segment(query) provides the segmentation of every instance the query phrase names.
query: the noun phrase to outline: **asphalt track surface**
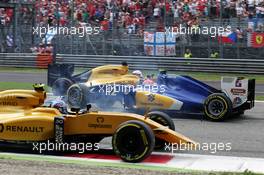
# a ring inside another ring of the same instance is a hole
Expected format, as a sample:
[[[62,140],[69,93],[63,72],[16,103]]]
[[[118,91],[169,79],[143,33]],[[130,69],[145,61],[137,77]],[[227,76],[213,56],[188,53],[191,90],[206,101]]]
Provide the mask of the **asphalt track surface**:
[[[205,121],[200,119],[190,118],[180,118],[174,119],[176,130],[177,131],[189,137],[205,146],[206,145],[211,146],[210,150],[202,151],[181,151],[179,152],[190,153],[204,154],[215,155],[234,156],[249,157],[257,157],[264,158],[264,102],[257,102],[255,108],[251,110],[246,112],[244,115],[227,120],[223,122],[215,122]],[[28,73],[4,73],[0,72],[0,82],[30,82],[35,83],[37,82],[46,83],[46,75],[37,73],[36,74]],[[224,150],[224,151],[217,150],[216,153],[214,148],[216,144],[218,145],[227,144],[231,144],[232,149],[228,151]],[[259,92],[264,91],[264,85],[258,85],[256,89]],[[217,87],[220,85],[215,82],[211,82],[213,86]]]
[[[222,151],[218,150],[215,154],[212,148],[210,151],[196,151],[191,153],[228,156],[249,157],[255,157],[264,158],[264,102],[257,102],[255,108],[249,111],[246,111],[244,115],[234,117],[223,122],[215,122],[205,121],[198,119],[179,119],[173,119],[176,127],[176,131],[180,132],[198,142],[204,144],[202,145],[211,144],[213,149],[215,142],[219,145],[222,143],[226,144],[231,143],[232,150],[228,151]]]
[[[166,152],[176,153],[180,153],[210,155],[230,156],[239,157],[251,157],[264,158],[264,109],[264,102],[257,102],[255,108],[249,111],[246,111],[244,115],[239,116],[235,116],[222,122],[214,122],[203,120],[199,118],[195,117],[191,118],[173,118],[176,130],[176,131],[187,136],[200,144],[201,147],[194,151],[186,150],[185,149],[183,144],[182,150],[178,147],[174,146],[174,150],[170,149],[162,150]],[[110,143],[111,139],[109,138],[103,140],[100,144],[106,147],[104,148],[109,148]],[[230,145],[231,149],[230,151],[226,145]],[[224,147],[220,145],[225,145]]]

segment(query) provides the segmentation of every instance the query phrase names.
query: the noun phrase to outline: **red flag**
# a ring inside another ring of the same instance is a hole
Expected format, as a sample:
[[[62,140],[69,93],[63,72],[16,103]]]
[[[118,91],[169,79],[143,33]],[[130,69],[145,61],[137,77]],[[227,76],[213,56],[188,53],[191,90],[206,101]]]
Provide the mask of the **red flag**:
[[[259,48],[264,47],[264,33],[260,33],[252,32],[254,33],[250,33],[248,36],[248,46],[250,47]]]

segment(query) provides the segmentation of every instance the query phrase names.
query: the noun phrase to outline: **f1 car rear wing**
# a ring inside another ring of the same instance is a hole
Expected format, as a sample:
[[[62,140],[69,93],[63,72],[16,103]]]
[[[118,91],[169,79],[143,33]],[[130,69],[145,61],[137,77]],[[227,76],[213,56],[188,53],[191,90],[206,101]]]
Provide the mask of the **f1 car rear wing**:
[[[74,64],[52,64],[48,65],[48,86],[50,86],[51,87],[55,81],[59,78],[66,78],[71,79],[73,75],[74,71]]]
[[[248,79],[241,77],[222,77],[221,82],[221,88],[224,93],[229,97],[233,104],[233,108],[242,108],[242,110],[250,109],[254,107],[255,103],[255,79]]]

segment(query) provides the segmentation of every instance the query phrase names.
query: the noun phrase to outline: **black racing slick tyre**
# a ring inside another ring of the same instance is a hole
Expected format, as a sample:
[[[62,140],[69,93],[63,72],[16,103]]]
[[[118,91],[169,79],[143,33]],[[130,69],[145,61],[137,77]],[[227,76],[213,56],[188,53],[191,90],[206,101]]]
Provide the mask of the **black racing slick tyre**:
[[[164,126],[166,126],[170,129],[174,131],[175,130],[175,126],[173,121],[169,115],[163,112],[158,111],[155,111],[151,112],[147,114],[150,119]],[[155,150],[160,150],[164,148],[167,142],[161,139],[157,138],[155,138]]]
[[[66,95],[68,89],[73,83],[70,79],[66,78],[60,78],[58,79],[53,83],[52,88],[53,95],[58,96],[62,96]]]
[[[67,94],[67,101],[70,108],[85,109],[87,104],[87,94],[88,88],[83,84],[74,84],[68,89]]]
[[[204,114],[206,119],[213,121],[221,121],[227,118],[231,115],[232,111],[232,103],[231,101],[225,94],[221,93],[216,93],[209,95],[207,99],[205,100],[204,105]]]
[[[142,122],[140,121],[133,120],[122,123],[119,127],[118,127],[114,134],[112,138],[112,144],[114,152],[124,161],[127,162],[135,163],[136,162],[140,162],[147,158],[151,153],[153,151],[155,143],[155,137],[153,132],[149,126]]]

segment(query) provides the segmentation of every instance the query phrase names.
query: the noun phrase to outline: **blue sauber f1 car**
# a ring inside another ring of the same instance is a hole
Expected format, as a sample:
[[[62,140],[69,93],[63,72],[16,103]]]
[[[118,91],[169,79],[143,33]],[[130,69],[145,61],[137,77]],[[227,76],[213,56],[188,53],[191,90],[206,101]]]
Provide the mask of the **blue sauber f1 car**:
[[[209,120],[218,121],[228,118],[233,115],[238,114],[243,114],[245,110],[250,109],[254,107],[255,91],[255,79],[247,79],[240,77],[222,77],[221,84],[221,90],[215,88],[188,76],[168,76],[165,70],[159,73],[159,74],[155,85],[151,85],[122,83],[108,83],[97,85],[93,85],[77,81],[68,88],[66,96],[66,101],[70,107],[77,108],[85,108],[87,104],[92,103],[105,110],[113,110],[119,101],[122,105],[123,110],[138,113],[144,113],[154,111],[161,111],[166,113],[171,117],[177,116],[177,117],[193,115],[202,116]],[[111,64],[111,69],[114,67]],[[82,74],[77,75],[81,76]]]
[[[178,110],[167,110],[172,116],[174,112],[176,114],[181,114],[202,115],[211,120],[221,120],[235,114],[242,114],[246,110],[250,109],[254,107],[255,89],[255,80],[253,79],[250,80],[242,78],[234,77],[222,77],[221,84],[221,91],[204,83],[188,76],[173,76],[171,77],[165,74],[158,75],[157,84],[160,86],[164,85],[165,89],[162,95],[167,96],[182,102],[182,107]]]

